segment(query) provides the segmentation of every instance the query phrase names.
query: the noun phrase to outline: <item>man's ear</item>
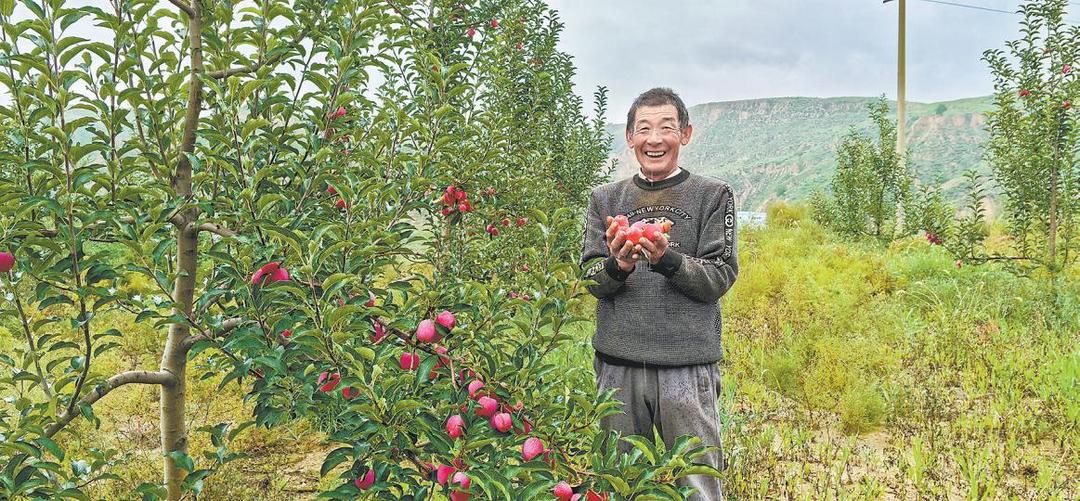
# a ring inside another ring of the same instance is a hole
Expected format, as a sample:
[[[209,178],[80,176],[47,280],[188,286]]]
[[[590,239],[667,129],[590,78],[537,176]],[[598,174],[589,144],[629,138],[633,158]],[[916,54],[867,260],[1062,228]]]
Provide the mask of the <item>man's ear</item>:
[[[628,146],[631,149],[633,149],[632,133],[630,131],[626,131],[625,135]]]
[[[681,141],[681,145],[687,145],[690,141],[693,132],[693,128],[691,124],[687,124],[687,126],[683,129],[682,134]]]

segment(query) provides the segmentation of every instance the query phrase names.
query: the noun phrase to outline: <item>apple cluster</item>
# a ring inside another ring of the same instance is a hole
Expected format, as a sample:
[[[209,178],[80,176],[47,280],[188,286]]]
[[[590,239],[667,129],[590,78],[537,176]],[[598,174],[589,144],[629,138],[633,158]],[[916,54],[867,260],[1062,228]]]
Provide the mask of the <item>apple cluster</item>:
[[[448,216],[455,212],[463,213],[472,212],[473,209],[468,199],[468,194],[463,188],[448,185],[440,201],[445,205],[441,211],[442,216]]]
[[[641,240],[646,239],[653,242],[662,234],[667,234],[671,227],[671,221],[665,221],[661,224],[651,223],[640,221],[630,224],[626,216],[622,215],[618,215],[614,217],[608,217],[607,224],[609,225],[614,221],[618,226],[618,231],[626,240],[635,244],[641,243]]]
[[[498,236],[500,232],[499,228],[493,223],[486,225],[485,232],[493,236]],[[526,225],[528,220],[523,217],[519,217],[514,224],[516,227],[520,228]],[[503,218],[501,221],[501,225],[504,227],[509,227],[511,223],[510,218]]]

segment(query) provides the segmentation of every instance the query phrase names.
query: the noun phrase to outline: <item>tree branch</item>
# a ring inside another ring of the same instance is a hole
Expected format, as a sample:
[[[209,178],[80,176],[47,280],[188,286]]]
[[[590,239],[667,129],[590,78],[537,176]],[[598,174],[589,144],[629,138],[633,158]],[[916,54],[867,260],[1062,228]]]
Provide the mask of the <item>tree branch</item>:
[[[238,317],[228,319],[223,322],[221,330],[216,334],[220,336],[227,334],[247,321],[245,318]],[[183,348],[185,351],[199,341],[210,341],[214,338],[204,333],[199,333],[188,337],[184,342]]]
[[[195,17],[196,14],[193,8],[183,0],[168,0],[173,4],[190,17]]]
[[[77,404],[73,406],[71,411],[66,412],[59,416],[57,421],[47,428],[44,436],[51,438],[81,413],[77,408],[83,405],[92,405],[114,389],[129,384],[141,384],[170,385],[176,382],[174,375],[161,371],[127,371],[111,377],[105,382],[98,385],[90,392],[82,397]]]
[[[222,226],[211,223],[202,223],[197,228],[200,232],[204,231],[213,233],[223,237],[235,237],[240,234]]]

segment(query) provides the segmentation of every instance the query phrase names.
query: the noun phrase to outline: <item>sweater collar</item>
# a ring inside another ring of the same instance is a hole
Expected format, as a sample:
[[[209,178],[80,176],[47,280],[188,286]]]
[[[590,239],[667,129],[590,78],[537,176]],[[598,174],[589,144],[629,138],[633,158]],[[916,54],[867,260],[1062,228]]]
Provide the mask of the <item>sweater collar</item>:
[[[679,184],[685,180],[690,176],[690,172],[681,166],[681,172],[659,181],[650,181],[645,179],[640,175],[636,173],[633,177],[633,182],[640,188],[646,190],[658,190],[674,186]]]

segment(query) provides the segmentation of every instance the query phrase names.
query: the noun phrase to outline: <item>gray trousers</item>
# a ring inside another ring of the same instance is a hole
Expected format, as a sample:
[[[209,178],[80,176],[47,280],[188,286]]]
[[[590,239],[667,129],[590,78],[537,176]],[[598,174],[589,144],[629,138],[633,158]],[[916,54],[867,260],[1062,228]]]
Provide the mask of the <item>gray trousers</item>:
[[[618,388],[613,398],[623,402],[623,413],[611,415],[601,419],[601,429],[619,431],[621,436],[640,435],[652,441],[654,425],[665,444],[669,446],[681,435],[699,436],[702,445],[721,447],[719,418],[716,403],[721,393],[721,377],[718,364],[711,364],[665,368],[630,367],[608,364],[594,357],[598,393],[610,388]],[[697,501],[718,501],[723,499],[720,480],[710,476],[694,475],[677,480],[677,485],[694,487],[697,491],[687,499]],[[718,449],[695,460],[720,469],[722,458]],[[633,450],[633,446],[620,440],[617,451],[624,453]]]

